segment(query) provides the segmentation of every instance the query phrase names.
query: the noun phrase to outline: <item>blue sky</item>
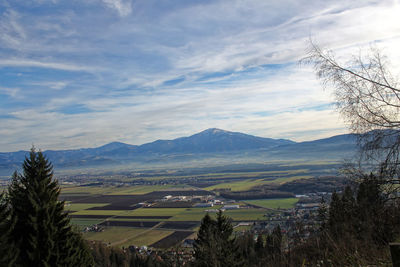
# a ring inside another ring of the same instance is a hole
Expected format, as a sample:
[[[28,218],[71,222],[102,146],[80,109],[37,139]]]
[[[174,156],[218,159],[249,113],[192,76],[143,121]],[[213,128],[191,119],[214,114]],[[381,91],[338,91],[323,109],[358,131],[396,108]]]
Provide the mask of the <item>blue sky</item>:
[[[322,46],[334,50],[340,60],[371,46],[377,46],[391,59],[393,72],[398,74],[400,34],[400,1],[283,0],[277,1],[253,0],[200,1],[178,0],[1,0],[0,5],[0,151],[12,151],[30,148],[32,144],[41,149],[64,149],[99,146],[112,141],[140,144],[158,139],[169,139],[189,135],[213,127],[273,138],[287,138],[297,141],[310,140],[347,132],[346,126],[335,110],[332,90],[322,89],[311,68],[297,63],[305,55],[310,36]]]

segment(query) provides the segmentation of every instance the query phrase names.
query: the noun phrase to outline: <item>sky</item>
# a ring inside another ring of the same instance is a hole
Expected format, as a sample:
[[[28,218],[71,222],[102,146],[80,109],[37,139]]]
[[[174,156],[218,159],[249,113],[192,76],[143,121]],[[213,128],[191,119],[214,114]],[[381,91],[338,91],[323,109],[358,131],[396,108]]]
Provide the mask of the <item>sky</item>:
[[[340,61],[358,53],[363,53],[372,47],[377,47],[389,58],[392,74],[399,75],[400,53],[400,1],[390,0],[367,1],[315,0],[214,0],[0,0],[0,152],[27,150],[34,144],[39,149],[69,149],[100,146],[115,141],[138,145],[158,139],[171,139],[194,134],[208,128],[217,128],[265,137],[290,139],[296,141],[312,140],[349,132],[347,127],[335,108],[335,101],[332,88],[323,89],[311,66],[302,65],[297,62],[306,55],[311,39],[323,48],[332,49]]]

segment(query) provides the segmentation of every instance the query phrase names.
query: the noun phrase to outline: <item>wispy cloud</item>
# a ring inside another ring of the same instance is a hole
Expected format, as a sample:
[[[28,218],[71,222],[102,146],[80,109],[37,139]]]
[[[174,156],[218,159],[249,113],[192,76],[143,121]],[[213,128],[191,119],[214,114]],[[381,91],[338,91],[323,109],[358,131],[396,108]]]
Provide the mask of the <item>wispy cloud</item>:
[[[4,94],[9,96],[12,97],[16,97],[20,90],[19,88],[12,88],[0,87],[0,94]]]
[[[0,43],[6,46],[12,47],[16,47],[26,40],[26,33],[23,27],[19,22],[19,14],[13,10],[7,8],[2,14],[0,21],[0,32],[2,33],[0,36]]]
[[[131,0],[101,0],[110,8],[115,9],[118,13],[119,15],[123,17],[128,15],[131,14],[132,10],[132,4]]]
[[[0,67],[30,67],[45,68],[61,70],[70,71],[86,71],[90,72],[100,68],[92,67],[90,67],[72,64],[65,63],[49,62],[45,62],[26,59],[0,59]]]
[[[298,140],[308,140],[345,132],[346,127],[334,110],[333,99],[329,90],[322,91],[311,69],[297,66],[297,60],[304,56],[308,40],[312,35],[321,45],[334,49],[343,58],[362,47],[375,43],[385,51],[394,63],[393,71],[399,71],[400,54],[397,48],[400,42],[400,26],[397,22],[400,6],[397,1],[318,1],[265,1],[261,0],[247,1],[234,0],[226,1],[156,1],[101,0],[79,1],[35,1],[29,4],[22,0],[5,0],[0,5],[4,10],[0,19],[0,94],[5,95],[0,101],[0,123],[0,145],[3,150],[25,149],[34,143],[44,149],[90,147],[117,140],[138,145],[159,138],[168,139],[190,134],[211,127],[216,127],[269,137],[283,137]]]

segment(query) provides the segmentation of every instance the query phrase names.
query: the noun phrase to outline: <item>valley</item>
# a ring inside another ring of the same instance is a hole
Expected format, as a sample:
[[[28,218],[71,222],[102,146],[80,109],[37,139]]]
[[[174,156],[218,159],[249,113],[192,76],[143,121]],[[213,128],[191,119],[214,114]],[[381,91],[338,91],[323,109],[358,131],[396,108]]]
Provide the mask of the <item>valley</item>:
[[[111,245],[122,247],[135,246],[147,246],[156,249],[167,249],[181,244],[186,240],[194,239],[202,218],[207,213],[214,217],[219,209],[231,218],[237,235],[254,227],[266,227],[280,223],[284,225],[289,221],[288,217],[280,217],[285,213],[296,215],[301,203],[319,202],[320,197],[314,198],[304,196],[309,193],[314,194],[323,192],[327,194],[333,189],[344,185],[337,173],[337,168],[341,163],[334,162],[284,162],[279,163],[220,166],[216,168],[200,168],[190,169],[150,171],[133,174],[125,173],[107,177],[107,175],[84,175],[85,180],[79,175],[63,178],[61,199],[67,202],[65,206],[73,223],[82,230],[86,239],[101,241]]]

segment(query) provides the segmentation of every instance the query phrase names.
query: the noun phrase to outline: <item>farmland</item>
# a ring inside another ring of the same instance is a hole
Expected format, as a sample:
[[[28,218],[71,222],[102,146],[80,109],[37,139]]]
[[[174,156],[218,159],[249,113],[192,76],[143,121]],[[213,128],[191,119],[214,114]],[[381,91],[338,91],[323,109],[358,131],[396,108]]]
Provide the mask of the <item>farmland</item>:
[[[166,191],[153,191],[141,194],[126,195],[127,192],[135,192],[135,187],[123,188],[121,196],[117,194],[115,188],[104,190],[97,188],[88,188],[87,194],[76,194],[70,189],[63,196],[67,201],[66,206],[73,223],[77,225],[82,229],[96,224],[102,231],[86,231],[84,235],[86,239],[100,241],[120,246],[135,245],[153,245],[157,248],[164,248],[175,244],[185,238],[192,235],[199,226],[201,220],[209,210],[211,216],[216,216],[216,210],[223,207],[223,205],[216,205],[212,207],[195,207],[192,202],[183,202],[190,207],[168,208],[171,204],[159,200],[168,195],[181,195],[196,196],[196,198],[208,198],[213,196],[212,192],[201,190],[169,191],[171,187],[165,186]],[[265,220],[265,215],[268,211],[262,208],[247,207],[239,210],[228,210],[224,212],[236,222],[242,221]],[[156,203],[163,203],[165,207],[157,207]],[[246,203],[233,203],[244,207]],[[161,190],[160,186],[154,186],[155,190]],[[109,192],[109,194],[99,194],[99,192]]]
[[[232,218],[234,225],[240,224],[235,231],[243,231],[249,229],[248,223],[265,221],[279,209],[286,209],[293,208],[298,199],[293,197],[288,197],[276,199],[251,199],[235,200],[221,198],[224,192],[254,195],[261,189],[263,195],[271,191],[278,192],[280,187],[298,188],[297,183],[313,188],[313,181],[319,180],[314,178],[316,174],[325,173],[332,165],[317,164],[315,168],[310,165],[285,165],[281,164],[271,170],[250,169],[246,171],[240,170],[223,170],[215,169],[209,172],[198,170],[192,175],[171,171],[167,174],[162,172],[158,175],[147,174],[135,180],[133,184],[127,181],[127,177],[120,181],[96,182],[86,185],[64,185],[60,199],[66,201],[65,207],[73,223],[81,229],[85,229],[84,237],[89,240],[96,240],[118,246],[143,245],[164,248],[175,245],[188,237],[193,238],[199,227],[201,219],[208,213],[214,218],[218,209],[223,209],[228,204],[235,208],[225,210],[224,214]],[[199,203],[214,203],[203,208]],[[98,228],[93,230],[95,224]]]
[[[255,206],[272,209],[286,209],[293,208],[298,201],[298,199],[296,198],[285,198],[281,199],[270,199],[250,200],[245,200],[244,202]]]

